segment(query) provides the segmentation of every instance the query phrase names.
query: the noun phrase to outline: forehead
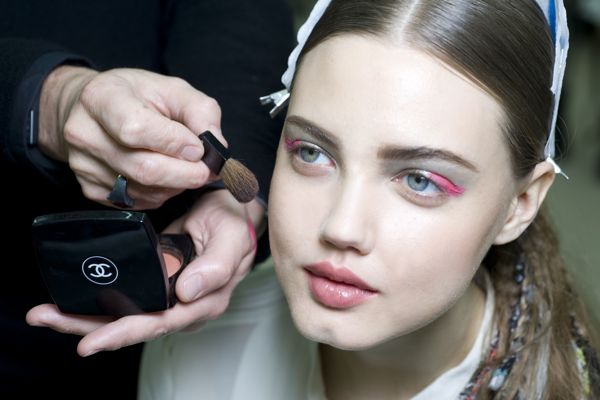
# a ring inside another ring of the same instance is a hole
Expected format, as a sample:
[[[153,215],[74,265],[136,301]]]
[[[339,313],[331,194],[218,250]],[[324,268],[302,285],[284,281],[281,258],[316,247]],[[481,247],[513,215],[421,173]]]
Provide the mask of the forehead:
[[[300,115],[321,125],[335,134],[352,137],[352,141],[391,143],[412,146],[430,146],[455,151],[460,154],[478,154],[484,149],[507,152],[502,135],[501,123],[503,116],[502,109],[495,99],[475,84],[435,58],[405,45],[370,36],[343,35],[324,41],[304,56],[296,76],[290,106],[290,113]]]

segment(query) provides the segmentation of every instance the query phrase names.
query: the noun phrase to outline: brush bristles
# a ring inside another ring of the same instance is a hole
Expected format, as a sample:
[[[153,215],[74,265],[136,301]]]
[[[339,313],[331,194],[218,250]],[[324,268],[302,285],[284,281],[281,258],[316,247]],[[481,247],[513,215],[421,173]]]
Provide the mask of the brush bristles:
[[[222,179],[225,186],[239,202],[244,203],[249,202],[255,198],[259,189],[258,183],[253,173],[241,163],[233,158],[228,158],[221,170],[220,176]]]

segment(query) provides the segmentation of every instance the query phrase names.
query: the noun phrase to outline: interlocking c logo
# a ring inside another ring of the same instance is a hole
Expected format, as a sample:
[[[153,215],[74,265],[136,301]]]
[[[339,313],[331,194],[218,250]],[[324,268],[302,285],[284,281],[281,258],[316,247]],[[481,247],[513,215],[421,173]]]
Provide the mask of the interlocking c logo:
[[[87,279],[96,284],[103,285],[107,285],[114,282],[118,276],[118,270],[115,264],[110,259],[100,256],[93,256],[87,258],[82,264],[82,272]]]

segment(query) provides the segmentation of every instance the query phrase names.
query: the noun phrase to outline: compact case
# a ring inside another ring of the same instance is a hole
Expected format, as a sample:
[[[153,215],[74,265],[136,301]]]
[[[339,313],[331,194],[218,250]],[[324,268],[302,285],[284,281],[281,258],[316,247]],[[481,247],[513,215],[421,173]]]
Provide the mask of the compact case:
[[[107,210],[103,211],[84,211],[45,215],[36,217],[32,225],[32,234],[38,262],[46,285],[54,301],[63,313],[119,316],[164,310],[176,304],[175,283],[180,273],[194,255],[194,247],[189,235],[156,234],[146,214],[141,212]],[[180,268],[169,277],[163,253],[177,258]]]

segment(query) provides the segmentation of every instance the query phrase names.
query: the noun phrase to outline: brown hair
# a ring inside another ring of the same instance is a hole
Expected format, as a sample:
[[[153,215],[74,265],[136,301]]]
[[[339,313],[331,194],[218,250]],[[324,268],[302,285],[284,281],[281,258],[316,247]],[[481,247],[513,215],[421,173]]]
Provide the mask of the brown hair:
[[[320,43],[336,35],[353,34],[399,37],[410,46],[432,55],[476,83],[499,102],[504,112],[503,128],[507,145],[511,155],[513,173],[516,179],[526,177],[544,157],[543,152],[549,131],[553,101],[551,88],[554,49],[548,25],[542,11],[533,0],[333,0],[313,30],[297,61],[299,69],[303,56]],[[475,377],[482,388],[477,393],[477,398],[567,399],[600,398],[598,367],[594,351],[586,339],[590,333],[583,308],[568,282],[563,262],[558,251],[558,241],[544,213],[540,212],[534,221],[517,241],[501,246],[492,246],[483,263],[490,272],[496,293],[495,325],[498,331],[498,340],[495,355],[484,360]],[[509,372],[503,384],[494,390],[487,389],[494,371],[507,363]],[[587,394],[577,355],[582,349],[593,392]]]

